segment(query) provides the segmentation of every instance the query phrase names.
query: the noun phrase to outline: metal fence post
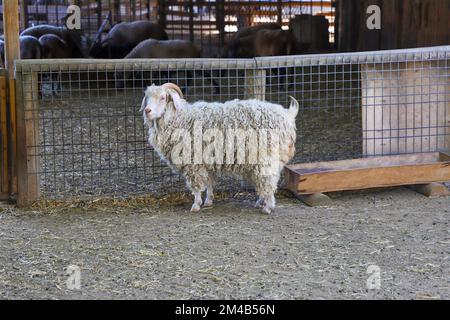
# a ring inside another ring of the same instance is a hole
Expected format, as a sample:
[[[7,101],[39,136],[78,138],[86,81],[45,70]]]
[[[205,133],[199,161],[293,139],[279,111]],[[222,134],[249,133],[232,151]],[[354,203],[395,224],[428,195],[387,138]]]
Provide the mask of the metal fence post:
[[[37,71],[25,72],[19,71],[16,75],[17,87],[16,91],[17,101],[17,174],[18,189],[17,202],[19,207],[28,206],[38,200],[40,195],[39,170],[39,154],[38,150],[39,140],[39,115],[38,111],[39,85],[39,75]]]

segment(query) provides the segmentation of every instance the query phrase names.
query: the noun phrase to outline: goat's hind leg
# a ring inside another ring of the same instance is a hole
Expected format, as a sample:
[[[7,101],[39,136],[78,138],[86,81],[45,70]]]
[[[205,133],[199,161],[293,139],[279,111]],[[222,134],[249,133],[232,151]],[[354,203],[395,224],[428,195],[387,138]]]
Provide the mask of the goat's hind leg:
[[[206,196],[205,200],[203,204],[204,207],[212,207],[213,205],[214,195],[213,190],[215,182],[215,179],[211,174],[208,176],[208,180],[206,188]]]
[[[255,206],[261,208],[262,212],[268,214],[274,211],[275,207],[275,197],[274,195],[276,191],[277,187],[277,181],[279,180],[274,177],[270,176],[264,176],[259,178],[259,180],[256,184],[256,189],[259,197],[257,201]]]

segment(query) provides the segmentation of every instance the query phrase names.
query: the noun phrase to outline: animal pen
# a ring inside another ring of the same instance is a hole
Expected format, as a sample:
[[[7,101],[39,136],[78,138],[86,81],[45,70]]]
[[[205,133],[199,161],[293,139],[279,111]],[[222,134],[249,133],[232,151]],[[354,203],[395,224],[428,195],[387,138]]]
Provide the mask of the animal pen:
[[[17,169],[18,201],[20,205],[26,205],[40,199],[61,199],[99,197],[124,197],[152,193],[159,194],[184,190],[184,181],[164,164],[146,142],[146,130],[139,110],[145,86],[172,82],[179,85],[188,101],[226,101],[232,99],[258,98],[287,106],[290,95],[298,99],[301,108],[297,117],[297,142],[294,163],[340,160],[392,155],[446,151],[450,150],[450,85],[449,66],[450,46],[440,47],[371,52],[257,58],[253,59],[113,60],[16,60],[15,71],[17,87]],[[222,190],[238,190],[241,184],[224,179],[221,184]]]
[[[81,12],[81,30],[93,40],[102,29],[104,20],[108,19],[109,23],[103,31],[107,30],[116,23],[143,20],[155,22],[164,27],[170,39],[184,39],[193,42],[201,49],[203,57],[217,57],[227,41],[240,28],[267,22],[278,22],[284,29],[288,28],[289,21],[296,16],[303,15],[301,39],[296,39],[309,44],[316,36],[312,26],[316,24],[319,17],[320,22],[326,24],[325,29],[330,31],[325,36],[334,45],[334,31],[335,9],[334,0],[254,1],[230,0],[189,1],[173,0],[81,0],[70,2],[79,5]],[[25,29],[34,25],[47,24],[62,26],[67,15],[66,9],[70,1],[58,0],[39,1],[35,0],[20,0],[20,30]],[[3,12],[2,0],[0,0],[0,20]],[[0,22],[0,29],[4,25]]]

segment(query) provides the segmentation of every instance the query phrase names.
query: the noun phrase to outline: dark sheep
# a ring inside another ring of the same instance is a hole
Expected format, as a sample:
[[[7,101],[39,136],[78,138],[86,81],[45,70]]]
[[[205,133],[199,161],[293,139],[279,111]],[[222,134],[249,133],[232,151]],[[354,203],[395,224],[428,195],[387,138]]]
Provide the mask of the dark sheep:
[[[128,59],[161,58],[200,58],[201,56],[200,50],[192,43],[186,40],[159,40],[149,39],[142,42],[133,49],[125,58]],[[218,86],[208,71],[204,71],[201,76],[205,76],[211,79],[215,89],[217,91]],[[186,85],[188,86],[193,77],[189,74],[192,72],[188,71],[187,80],[188,78]],[[118,76],[119,79],[123,78],[128,79],[130,76],[122,74]],[[118,81],[118,87],[123,87],[123,81]],[[169,78],[167,73],[164,75],[160,74],[160,76]],[[202,71],[194,71],[198,73]]]
[[[267,30],[265,29],[272,30],[281,30],[281,25],[277,23],[263,23],[253,26],[249,27],[245,27],[238,30],[233,37],[232,40],[248,36],[253,35],[260,30]]]
[[[234,58],[236,55],[236,49],[239,43],[242,42],[242,38],[247,39],[251,36],[254,36],[258,31],[263,30],[281,30],[281,26],[276,23],[262,23],[264,24],[259,24],[255,26],[247,27],[242,28],[237,31],[229,41],[222,52],[221,57],[227,57]],[[251,56],[251,52],[246,48],[242,49],[248,51],[241,57],[246,57]],[[246,42],[244,39],[244,43]]]
[[[19,36],[20,50],[20,59],[42,59],[42,52],[40,44],[38,39],[34,37],[30,36]],[[4,41],[0,40],[0,55],[1,59],[2,67],[5,67],[5,50]]]
[[[129,59],[134,58],[200,58],[200,51],[194,44],[189,41],[183,40],[167,40],[159,41],[161,40],[148,39],[138,44],[125,58]]]
[[[42,57],[42,52],[41,47],[39,41],[36,37],[30,36],[21,36],[19,37],[20,45],[20,58],[23,59],[41,59]]]
[[[110,30],[106,39],[100,43],[95,43],[90,50],[90,56],[97,58],[124,58],[136,46],[143,41],[148,39],[167,40],[168,36],[163,27],[158,24],[147,21],[136,21],[132,22],[115,24]]]
[[[288,30],[279,30],[261,29],[253,34],[235,39],[228,44],[225,57],[230,58],[247,58],[267,56],[271,56],[290,55],[294,53],[294,40],[290,31]]]
[[[42,58],[46,59],[65,58],[71,58],[72,51],[69,45],[62,39],[56,35],[52,34],[47,34],[40,37],[39,40],[42,50]]]
[[[226,48],[224,58],[248,58],[270,56],[277,56],[290,55],[295,53],[295,45],[294,38],[290,30],[274,29],[259,29],[253,34],[242,37],[239,37],[231,41]],[[280,85],[284,87],[286,82],[288,68],[276,68],[271,71],[276,75],[275,79],[280,79]],[[225,71],[222,71],[220,75],[225,76]]]
[[[66,42],[66,44],[70,47],[71,51],[71,57],[78,58],[85,57],[84,51],[83,40],[83,33],[79,30],[70,30],[64,27],[58,27],[56,26],[43,24],[27,28],[21,33],[21,37],[27,35],[36,37],[38,39],[43,36],[48,34],[52,34],[57,36]]]

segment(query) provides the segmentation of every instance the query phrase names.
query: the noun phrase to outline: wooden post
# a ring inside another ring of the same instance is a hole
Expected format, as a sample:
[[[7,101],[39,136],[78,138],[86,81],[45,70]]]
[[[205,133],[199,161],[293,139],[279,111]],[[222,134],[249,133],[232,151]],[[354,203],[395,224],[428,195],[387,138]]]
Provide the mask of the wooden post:
[[[132,21],[135,21],[136,19],[136,0],[130,0],[131,4],[130,3],[131,11]]]
[[[219,32],[219,38],[221,51],[225,44],[225,18],[224,9],[225,11],[224,4],[224,0],[217,0],[216,3],[216,26]]]
[[[20,2],[20,24],[23,29],[29,28],[28,27],[28,16],[29,18],[28,11],[28,1],[23,0],[21,1]]]
[[[5,44],[5,64],[10,78],[14,78],[14,61],[20,57],[19,32],[19,16],[18,1],[4,1],[3,6],[3,16]]]
[[[9,181],[9,192],[15,192],[16,190],[16,153],[16,127],[15,98],[14,61],[20,58],[19,27],[19,12],[18,1],[3,1],[3,8],[4,37],[5,43],[5,64],[8,74],[8,78],[9,94],[7,103],[9,107],[7,108],[8,134],[8,147]]]
[[[8,125],[9,129],[8,134],[8,150],[9,172],[9,189],[10,193],[17,193],[17,161],[16,163],[17,155],[17,141],[16,102],[16,83],[15,79],[11,78],[9,80],[9,102],[8,100],[9,112]]]
[[[1,152],[1,156],[0,161],[1,165],[0,178],[1,176],[0,187],[1,187],[0,194],[0,200],[7,200],[9,197],[9,164],[8,139],[9,133],[8,135],[7,96],[7,79],[6,75],[2,73],[0,76],[0,120],[1,128],[0,126],[1,133],[0,138]]]
[[[266,70],[260,69],[249,69],[245,71],[245,99],[254,99],[265,100],[266,86]]]
[[[158,20],[158,9],[159,1],[157,0],[148,0],[148,11],[149,17],[148,15],[149,20],[156,21]]]
[[[120,4],[120,0],[114,0],[113,5],[113,11],[112,9],[113,15],[113,22],[115,23],[119,23],[121,20],[121,11],[120,13],[121,8]]]
[[[278,0],[277,5],[277,21],[281,26],[283,25],[282,18],[282,9],[283,5],[282,4],[282,0]]]
[[[194,19],[193,0],[189,0],[189,33],[190,41],[193,42],[194,42]]]
[[[159,0],[158,13],[159,18],[158,19],[159,24],[164,28],[166,28],[166,22],[167,24],[166,15],[166,9],[165,0]]]
[[[102,4],[101,0],[97,0],[96,3],[97,1],[96,15],[97,13],[97,26],[100,27],[102,23]]]
[[[39,90],[38,73],[34,71],[25,73],[19,72],[17,76],[17,168],[18,192],[17,202],[18,206],[22,207],[30,205],[39,199],[40,194],[39,173],[40,169],[39,160],[39,102]]]

